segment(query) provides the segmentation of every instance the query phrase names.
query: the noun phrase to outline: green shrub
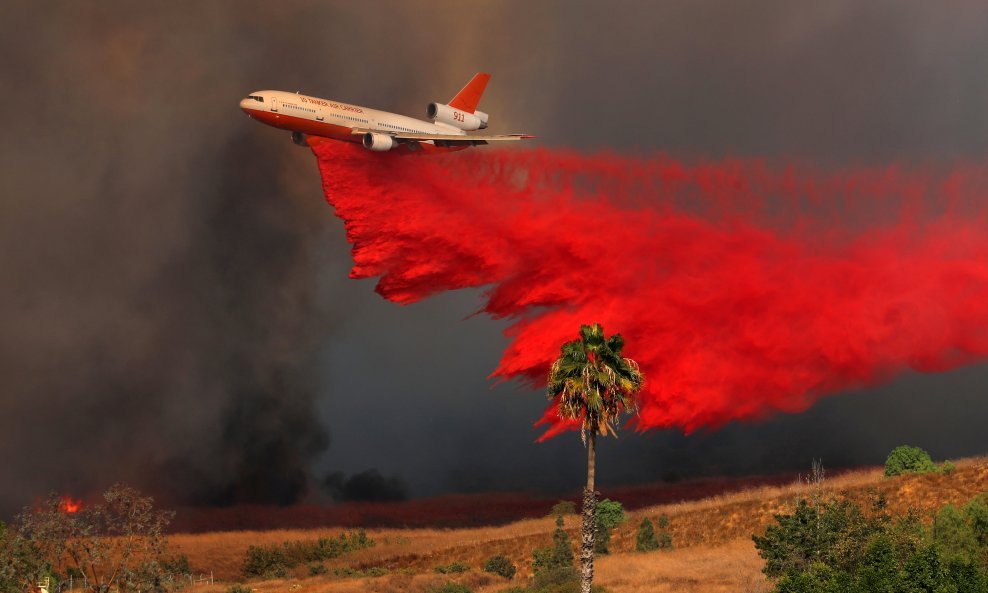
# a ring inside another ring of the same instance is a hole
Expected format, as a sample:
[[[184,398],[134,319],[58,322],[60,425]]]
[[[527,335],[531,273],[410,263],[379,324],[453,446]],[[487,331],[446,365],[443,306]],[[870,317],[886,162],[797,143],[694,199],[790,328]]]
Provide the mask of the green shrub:
[[[246,577],[268,577],[284,574],[287,568],[288,561],[283,548],[279,546],[249,546],[246,554],[246,558],[241,573]]]
[[[466,572],[471,568],[469,566],[461,562],[455,562],[448,565],[439,565],[434,568],[435,572],[442,574],[454,574]]]
[[[537,549],[533,551],[533,570],[535,574],[535,585],[537,589],[569,582],[574,579],[578,579],[578,574],[573,566],[574,558],[569,536],[563,528],[563,521],[560,515],[556,520],[556,528],[553,534],[553,547]]]
[[[240,584],[234,584],[227,589],[226,593],[253,593],[254,591],[253,589],[247,586]]]
[[[666,514],[662,514],[658,519],[656,524],[658,529],[657,538],[660,549],[671,549],[673,546],[671,532],[669,531],[670,525],[670,520]]]
[[[497,555],[488,559],[483,568],[484,572],[495,574],[511,580],[515,575],[517,570],[516,567],[509,558],[503,555]]]
[[[926,473],[938,471],[927,451],[920,448],[904,445],[895,448],[889,455],[885,463],[885,476],[891,477],[909,473]]]
[[[609,543],[612,535],[613,529],[626,520],[626,516],[622,505],[618,502],[605,499],[599,502],[596,508],[595,521],[595,552],[601,554],[609,554]]]
[[[429,589],[429,593],[472,593],[472,589],[464,584],[449,582],[439,586],[434,586]]]
[[[660,544],[655,534],[652,522],[648,518],[644,518],[640,524],[637,532],[636,541],[636,551],[641,552],[647,552],[659,549]]]
[[[380,577],[389,573],[388,569],[381,567],[373,567],[362,570],[355,569],[351,567],[344,566],[339,568],[334,569],[333,574],[339,577],[354,577],[358,578],[371,577]]]
[[[567,515],[572,515],[576,513],[575,503],[573,501],[565,500],[559,500],[551,509],[549,516],[552,517],[559,517]]]
[[[311,576],[315,576],[328,573],[327,569],[325,565],[318,563],[311,563],[308,565],[309,575]]]
[[[189,561],[187,556],[183,554],[164,559],[160,562],[162,568],[164,572],[174,575],[187,575],[192,573]],[[81,573],[78,577],[82,577]]]
[[[942,463],[940,468],[940,472],[946,475],[950,475],[956,470],[956,466],[952,461],[947,460]]]
[[[969,524],[964,512],[952,505],[944,505],[936,515],[932,526],[932,538],[939,546],[946,562],[971,563],[977,561],[979,543],[976,535]]]
[[[988,522],[988,500],[975,499],[961,510],[948,504],[937,513],[933,525],[927,528],[914,512],[894,521],[888,514],[883,500],[879,497],[867,511],[847,499],[816,504],[801,499],[792,513],[775,515],[775,523],[767,528],[764,535],[753,537],[757,551],[766,562],[763,572],[776,582],[775,593],[957,592],[988,593],[988,543],[978,536],[982,517]]]
[[[358,550],[374,546],[375,542],[362,530],[354,533],[345,532],[334,538],[320,538],[314,541],[310,540],[288,541],[279,545],[261,546],[249,546],[242,572],[245,577],[284,576],[290,568],[303,564],[324,561]]]
[[[988,549],[988,493],[984,493],[970,501],[965,507],[965,515],[979,546],[984,549]]]

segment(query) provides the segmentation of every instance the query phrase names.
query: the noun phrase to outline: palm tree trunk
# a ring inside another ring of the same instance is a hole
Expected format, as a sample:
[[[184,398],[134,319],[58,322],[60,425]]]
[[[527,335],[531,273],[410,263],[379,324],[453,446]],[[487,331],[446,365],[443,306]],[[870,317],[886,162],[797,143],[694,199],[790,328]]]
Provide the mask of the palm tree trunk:
[[[591,432],[588,443],[588,458],[587,485],[583,495],[582,520],[582,532],[580,556],[581,562],[581,593],[591,593],[593,576],[593,567],[595,540],[595,527],[596,493],[594,488],[595,468],[595,434]]]

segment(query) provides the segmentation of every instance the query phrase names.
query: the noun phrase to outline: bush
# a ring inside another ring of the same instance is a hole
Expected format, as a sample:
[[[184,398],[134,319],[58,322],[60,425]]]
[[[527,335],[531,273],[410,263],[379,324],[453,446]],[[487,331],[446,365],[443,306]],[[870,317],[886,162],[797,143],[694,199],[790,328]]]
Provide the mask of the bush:
[[[567,515],[572,515],[576,513],[576,508],[573,501],[565,500],[561,500],[552,506],[549,516],[552,517],[559,517]]]
[[[497,555],[488,559],[483,568],[484,572],[495,574],[511,580],[515,576],[517,569],[510,559],[503,555]]]
[[[670,520],[666,514],[662,514],[657,521],[658,532],[657,537],[660,549],[670,549],[673,547],[671,534],[669,530],[670,524]]]
[[[246,554],[246,558],[241,573],[246,577],[256,577],[275,576],[286,572],[288,561],[283,548],[279,546],[249,546]]]
[[[370,577],[380,577],[388,574],[388,570],[383,567],[373,567],[363,570],[358,570],[347,566],[334,569],[333,574],[339,577],[355,577],[359,578]]]
[[[227,589],[226,593],[253,593],[254,591],[253,589],[247,586],[240,584],[234,584]]]
[[[182,555],[174,556],[160,561],[160,565],[164,572],[174,575],[187,575],[193,573],[187,556],[183,554]],[[80,577],[82,576],[80,571]]]
[[[955,465],[951,460],[947,460],[942,463],[940,468],[940,472],[946,475],[952,474],[956,469]]]
[[[755,547],[766,563],[763,572],[776,582],[775,593],[800,593],[941,592],[988,593],[988,542],[979,539],[979,527],[982,517],[988,519],[988,503],[978,497],[962,510],[948,504],[938,512],[932,526],[926,528],[916,514],[912,512],[895,521],[887,513],[883,499],[878,498],[867,511],[847,499],[815,505],[801,499],[792,513],[775,515],[776,524],[768,526],[763,536],[754,536]]]
[[[534,549],[533,556],[533,570],[535,574],[535,585],[537,589],[556,585],[578,579],[578,575],[573,565],[574,557],[569,537],[563,528],[563,521],[560,515],[556,520],[556,528],[553,534],[553,547]]]
[[[249,547],[242,572],[245,577],[285,576],[287,569],[303,564],[325,561],[358,550],[374,546],[375,542],[362,530],[354,533],[343,533],[336,538],[320,538],[314,541],[309,540],[289,541],[278,545]]]
[[[563,521],[561,516],[556,518],[556,528],[553,534],[553,546],[551,547],[537,549],[533,551],[533,570],[537,576],[540,572],[563,568],[572,568],[574,558],[569,537],[563,528]]]
[[[885,463],[885,476],[891,477],[909,473],[928,473],[937,471],[937,468],[927,452],[921,448],[904,445],[895,448],[889,455]]]
[[[641,552],[647,552],[659,549],[660,544],[655,534],[652,522],[648,518],[644,518],[640,524],[637,532],[636,543],[636,551]]]
[[[956,507],[948,504],[941,508],[934,520],[932,527],[932,540],[938,544],[945,560],[949,562],[970,563],[977,561],[979,544],[977,536],[969,524],[965,513]]]
[[[311,576],[315,576],[327,573],[327,569],[325,565],[317,563],[310,563],[308,567],[310,577]]]
[[[443,585],[431,587],[428,593],[472,593],[472,590],[466,585],[458,583],[448,582]]]
[[[469,566],[461,562],[455,562],[448,565],[439,565],[434,568],[435,572],[442,574],[454,574],[466,572],[471,568]]]
[[[613,529],[626,520],[626,516],[622,505],[618,502],[605,499],[598,503],[596,510],[595,523],[595,552],[602,554],[609,554],[609,544]]]

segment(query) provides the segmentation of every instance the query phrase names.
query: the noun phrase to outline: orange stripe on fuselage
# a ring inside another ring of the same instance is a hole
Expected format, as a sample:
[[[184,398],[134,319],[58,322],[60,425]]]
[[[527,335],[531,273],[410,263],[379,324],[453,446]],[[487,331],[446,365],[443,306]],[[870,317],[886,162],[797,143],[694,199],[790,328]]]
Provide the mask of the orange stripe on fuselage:
[[[265,110],[243,109],[250,117],[270,126],[282,129],[349,142],[360,142],[362,137],[358,134],[351,134],[352,128],[308,119],[286,114]]]

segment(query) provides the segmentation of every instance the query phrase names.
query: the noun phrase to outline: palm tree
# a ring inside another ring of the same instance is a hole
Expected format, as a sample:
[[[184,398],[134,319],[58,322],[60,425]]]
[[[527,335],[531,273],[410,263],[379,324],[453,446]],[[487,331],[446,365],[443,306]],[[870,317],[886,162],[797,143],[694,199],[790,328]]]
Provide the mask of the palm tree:
[[[638,412],[636,394],[643,387],[644,377],[635,361],[620,356],[625,342],[619,333],[606,338],[601,324],[581,325],[579,339],[565,343],[561,348],[561,356],[553,363],[548,377],[547,396],[558,406],[558,414],[562,419],[579,422],[581,426],[581,437],[587,449],[587,483],[583,497],[581,554],[581,593],[590,593],[592,584],[595,529],[596,494],[594,486],[596,436],[616,435],[615,424],[622,413]]]

